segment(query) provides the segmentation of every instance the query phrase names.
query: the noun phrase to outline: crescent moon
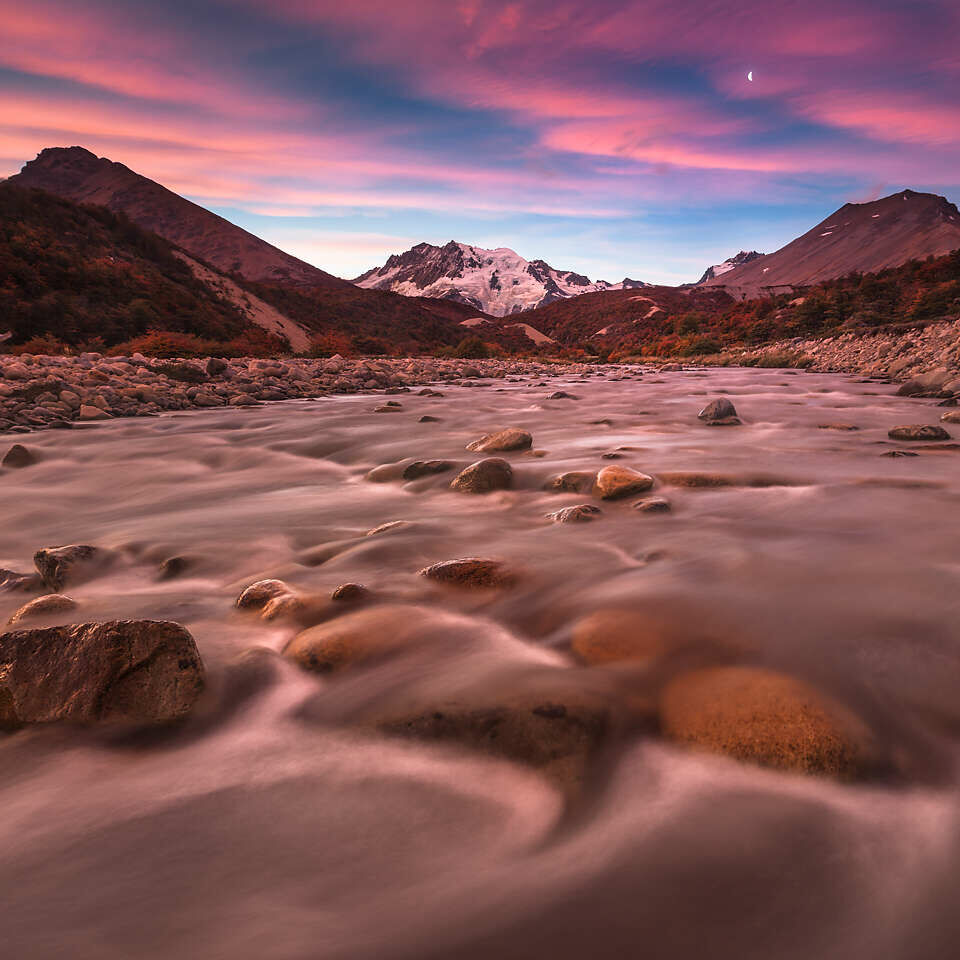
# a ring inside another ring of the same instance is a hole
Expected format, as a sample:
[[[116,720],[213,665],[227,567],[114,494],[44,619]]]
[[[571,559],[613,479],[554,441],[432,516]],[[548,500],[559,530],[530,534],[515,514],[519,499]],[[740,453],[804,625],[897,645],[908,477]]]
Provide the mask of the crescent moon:
[[[749,73],[748,71],[747,77],[748,81],[753,82],[753,72],[752,69]]]

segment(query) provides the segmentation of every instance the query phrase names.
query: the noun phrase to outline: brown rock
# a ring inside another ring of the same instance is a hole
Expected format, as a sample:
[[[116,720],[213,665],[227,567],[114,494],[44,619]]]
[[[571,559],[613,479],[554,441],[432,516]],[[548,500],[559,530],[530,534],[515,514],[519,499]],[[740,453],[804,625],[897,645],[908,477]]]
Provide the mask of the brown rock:
[[[283,581],[274,579],[258,581],[245,588],[236,600],[236,607],[243,609],[261,609],[270,601],[280,597],[291,596],[295,595],[293,589]]]
[[[109,413],[96,406],[82,404],[79,409],[77,419],[83,421],[99,421],[113,418]]]
[[[829,423],[818,425],[818,429],[825,430],[829,430],[849,432],[857,431],[861,428],[855,425],[844,423]]]
[[[409,528],[413,526],[413,522],[405,520],[397,520],[395,521],[389,521],[367,531],[366,536],[374,536]]]
[[[698,418],[703,421],[714,423],[721,421],[736,419],[738,415],[735,407],[729,399],[721,398],[711,402],[698,413]]]
[[[463,493],[482,494],[497,490],[508,489],[512,485],[513,471],[508,462],[500,458],[488,458],[469,466],[454,478],[450,486],[452,490]]]
[[[589,522],[595,519],[602,514],[601,509],[591,504],[582,504],[569,507],[563,509],[546,515],[547,518],[555,523],[576,523]]]
[[[624,466],[613,465],[604,468],[597,474],[594,494],[605,500],[616,499],[649,490],[654,485],[654,478]]]
[[[960,410],[951,410],[941,415],[940,421],[955,424],[960,424]]]
[[[468,588],[494,588],[512,586],[516,579],[515,575],[505,568],[501,562],[495,560],[475,558],[461,558],[437,563],[419,571],[419,575],[441,583]]]
[[[941,427],[933,425],[904,425],[894,427],[888,431],[888,438],[903,441],[941,441],[950,439],[950,434]]]
[[[608,713],[603,704],[592,699],[561,690],[555,693],[513,692],[497,697],[488,691],[484,697],[477,693],[453,700],[439,701],[424,709],[395,710],[378,719],[377,726],[384,733],[452,744],[533,766],[569,788],[582,780],[586,763],[605,738],[609,725]]]
[[[498,433],[484,436],[468,444],[466,450],[477,452],[503,452],[529,449],[532,445],[532,437],[530,433],[524,430],[515,428],[509,428]]]
[[[203,689],[205,676],[203,665],[192,636],[178,623],[159,621],[116,621],[10,632],[0,635],[0,699],[6,700],[7,723],[44,723],[63,720],[83,723],[114,720],[145,722],[160,722],[178,719],[189,712]]]
[[[24,574],[0,568],[0,593],[7,592],[27,592],[41,589],[43,585],[42,577],[37,573]]]
[[[597,478],[597,474],[593,472],[579,471],[565,473],[553,478],[546,483],[545,489],[554,492],[589,493],[593,491]]]
[[[784,770],[849,778],[862,771],[868,756],[866,732],[851,716],[799,680],[767,670],[750,667],[732,666],[698,670],[675,677],[662,691],[660,705],[661,730],[666,738],[741,760]]]
[[[437,628],[456,618],[447,618],[425,608],[402,604],[385,604],[367,608],[335,618],[303,631],[296,636],[284,650],[284,656],[296,662],[305,669],[317,672],[330,672],[365,663],[408,649],[420,643],[438,639]]]
[[[670,503],[667,499],[660,497],[650,497],[639,500],[632,505],[634,510],[644,513],[666,513],[671,512],[672,508]]]
[[[572,628],[571,649],[582,662],[592,665],[624,661],[653,661],[676,649],[700,643],[704,639],[696,634],[689,634],[687,625],[661,612],[615,608],[597,611],[578,620]]]
[[[455,465],[453,462],[444,460],[432,460],[428,461],[415,461],[407,466],[403,471],[402,475],[402,479],[408,481],[419,479],[423,477],[447,472],[453,469]]]
[[[192,565],[192,561],[189,558],[181,556],[173,556],[163,561],[158,572],[158,580],[165,581],[180,577],[188,571]]]
[[[91,545],[71,545],[62,547],[41,549],[34,556],[34,562],[47,588],[58,593],[68,584],[74,584],[88,580],[97,575],[108,564],[112,557],[109,553]]]
[[[37,456],[21,444],[14,444],[7,452],[4,456],[1,464],[4,468],[13,469],[19,469],[31,466],[37,462]]]
[[[13,624],[25,619],[73,610],[77,605],[76,601],[67,596],[59,594],[48,594],[34,599],[18,609],[11,617],[7,623]]]
[[[340,585],[332,592],[331,597],[332,600],[345,603],[355,603],[369,598],[370,592],[366,587],[358,583],[345,583]]]

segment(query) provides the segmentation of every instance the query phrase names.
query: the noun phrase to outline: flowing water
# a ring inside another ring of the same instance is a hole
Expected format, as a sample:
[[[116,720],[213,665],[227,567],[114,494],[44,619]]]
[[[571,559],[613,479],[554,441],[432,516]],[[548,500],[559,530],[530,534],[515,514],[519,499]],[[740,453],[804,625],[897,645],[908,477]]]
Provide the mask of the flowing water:
[[[24,958],[624,958],[941,958],[956,955],[960,926],[954,882],[960,861],[960,453],[944,448],[891,459],[890,426],[938,421],[930,402],[896,398],[892,387],[845,377],[767,370],[723,370],[645,375],[609,368],[595,376],[443,387],[443,399],[401,395],[401,413],[374,414],[382,398],[359,395],[116,422],[28,437],[42,462],[0,475],[0,566],[26,569],[38,547],[87,542],[117,551],[121,559],[107,574],[69,591],[81,604],[73,619],[176,619],[193,632],[209,672],[210,690],[189,722],[155,737],[63,728],[23,731],[0,742],[0,905],[4,954]],[[805,677],[862,717],[893,762],[887,775],[854,785],[771,772],[683,750],[639,734],[620,737],[574,794],[529,767],[453,745],[392,738],[355,721],[365,705],[403,692],[430,698],[472,682],[500,688],[515,674],[558,670],[596,694],[617,696],[641,674],[579,668],[566,658],[572,623],[597,609],[646,606],[692,629],[735,637],[763,663]],[[362,582],[380,597],[453,613],[450,644],[336,675],[314,676],[251,648],[281,651],[298,627],[234,609],[241,588],[272,576],[319,597],[346,581]],[[619,446],[623,464],[657,476],[685,470],[726,477],[728,486],[659,486],[674,512],[648,516],[616,501],[594,523],[553,525],[543,515],[590,496],[543,492],[544,480],[565,470],[597,470]],[[481,497],[452,493],[448,473],[407,484],[366,482],[371,467],[409,457],[473,462],[465,443],[507,425],[527,428],[542,456],[514,453],[515,488]],[[429,563],[464,556],[499,558],[521,573],[515,587],[490,593],[438,589],[416,573]],[[706,401],[725,394],[736,404],[744,426],[709,429],[695,418]],[[192,558],[186,577],[158,582],[156,565],[173,554]],[[4,593],[0,613],[4,621],[25,598]],[[372,537],[367,531],[395,519],[409,524]],[[856,432],[818,429],[833,422],[856,425]],[[579,400],[545,400],[557,388]]]

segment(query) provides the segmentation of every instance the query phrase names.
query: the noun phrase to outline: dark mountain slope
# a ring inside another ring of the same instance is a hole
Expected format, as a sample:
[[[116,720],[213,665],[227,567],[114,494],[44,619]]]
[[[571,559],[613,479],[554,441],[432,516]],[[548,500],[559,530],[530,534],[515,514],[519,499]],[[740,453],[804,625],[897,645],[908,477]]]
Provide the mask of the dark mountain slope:
[[[138,225],[163,237],[223,272],[238,274],[250,281],[268,281],[300,287],[350,287],[349,282],[335,277],[284,252],[222,218],[119,163],[95,155],[82,147],[47,148],[8,181],[24,187],[34,187],[80,203],[99,205],[124,214]]]
[[[909,260],[943,255],[960,247],[960,210],[940,195],[905,191],[870,203],[845,205],[805,234],[774,253],[735,268],[707,282],[709,286],[722,286],[739,300],[845,276],[853,272],[874,272],[901,265]]]

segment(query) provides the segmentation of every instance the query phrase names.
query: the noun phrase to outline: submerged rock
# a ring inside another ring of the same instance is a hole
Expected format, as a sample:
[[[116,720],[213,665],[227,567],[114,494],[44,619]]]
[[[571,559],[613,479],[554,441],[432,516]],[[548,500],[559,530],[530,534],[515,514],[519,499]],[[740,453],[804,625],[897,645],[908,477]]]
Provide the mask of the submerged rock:
[[[428,461],[415,461],[407,466],[403,471],[402,475],[402,479],[408,481],[419,479],[426,476],[436,475],[452,470],[455,465],[452,461],[442,460],[432,460]]]
[[[477,558],[462,558],[436,563],[419,571],[419,575],[440,583],[469,588],[491,588],[511,586],[517,578],[500,561]]]
[[[167,621],[131,621],[95,623],[10,632],[0,635],[0,699],[4,700],[7,725],[68,721],[86,723],[104,721],[164,722],[178,719],[190,711],[204,687],[205,675],[203,664],[192,636],[179,624]]]
[[[559,493],[591,493],[596,485],[597,476],[596,472],[578,471],[571,471],[550,479],[545,485],[546,490]]]
[[[935,441],[950,440],[950,435],[944,428],[933,425],[901,425],[888,430],[888,438],[903,441]]]
[[[61,594],[48,594],[34,599],[18,609],[10,618],[8,622],[14,624],[24,619],[73,610],[77,605],[76,601],[69,597]]]
[[[335,588],[331,595],[331,599],[338,602],[349,603],[354,603],[362,601],[369,598],[370,592],[366,587],[361,584],[352,582],[342,584]]]
[[[639,500],[632,505],[634,510],[644,513],[666,513],[671,512],[672,508],[670,501],[661,497],[650,497]]]
[[[704,668],[680,675],[669,682],[661,693],[660,708],[661,729],[666,738],[741,760],[788,771],[828,775],[848,779],[864,771],[869,755],[868,735],[853,717],[799,680],[770,670],[740,666]]]
[[[55,592],[60,592],[66,585],[88,580],[97,575],[113,559],[111,554],[97,547],[89,545],[71,545],[61,547],[40,549],[34,556],[34,562],[47,588]]]
[[[297,634],[284,650],[284,656],[308,670],[316,672],[332,672],[376,660],[385,656],[408,649],[435,637],[436,627],[445,623],[445,617],[425,608],[403,604],[384,604],[363,609],[327,621]]]
[[[483,494],[497,490],[508,489],[512,486],[513,472],[509,462],[500,458],[488,458],[468,466],[451,483],[450,488],[458,492],[477,494]]]
[[[23,445],[19,444],[14,444],[6,453],[0,463],[4,468],[13,469],[20,469],[28,467],[36,463],[37,459],[36,455]]]
[[[0,568],[0,593],[7,592],[26,592],[41,589],[43,585],[42,577],[37,573],[26,574]]]
[[[590,522],[602,514],[602,510],[597,506],[590,504],[580,504],[547,514],[546,518],[558,524]]]

